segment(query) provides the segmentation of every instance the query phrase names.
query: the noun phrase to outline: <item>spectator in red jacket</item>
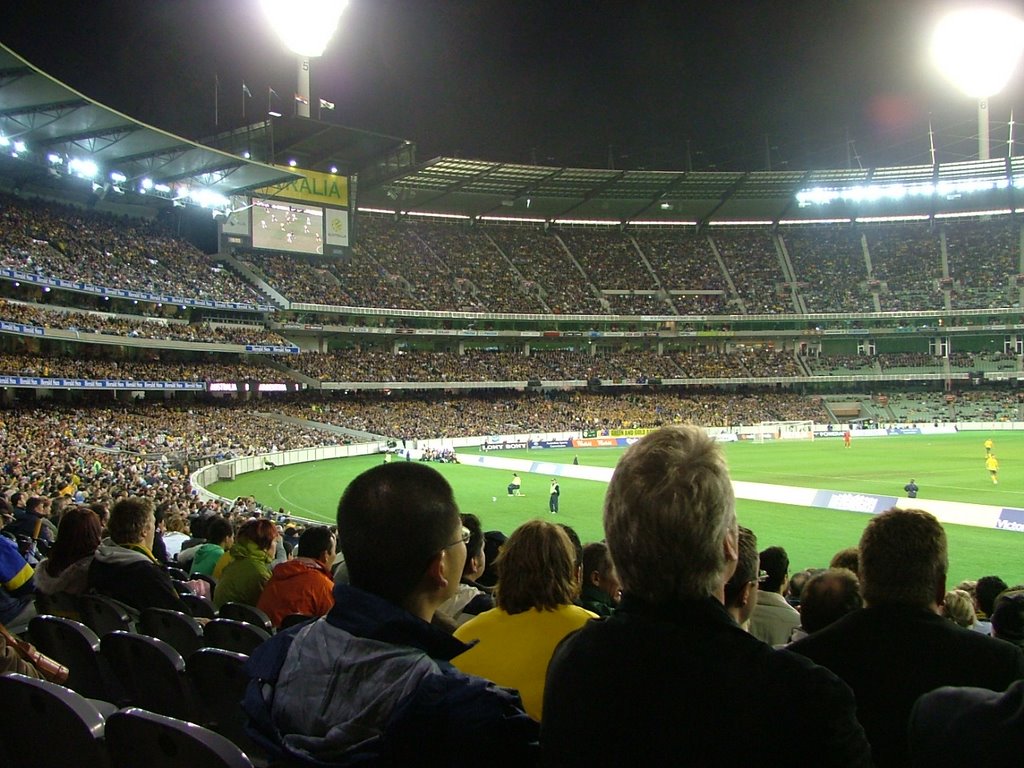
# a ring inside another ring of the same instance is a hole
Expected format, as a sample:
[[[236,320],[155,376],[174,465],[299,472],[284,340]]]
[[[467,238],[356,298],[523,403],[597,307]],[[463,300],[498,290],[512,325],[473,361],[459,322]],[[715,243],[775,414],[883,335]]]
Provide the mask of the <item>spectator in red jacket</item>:
[[[283,619],[293,613],[319,617],[327,613],[334,606],[332,577],[330,566],[334,559],[336,546],[335,537],[327,526],[318,526],[306,529],[299,538],[297,556],[276,566],[269,581],[262,591],[257,606],[269,616],[275,627],[279,627]]]

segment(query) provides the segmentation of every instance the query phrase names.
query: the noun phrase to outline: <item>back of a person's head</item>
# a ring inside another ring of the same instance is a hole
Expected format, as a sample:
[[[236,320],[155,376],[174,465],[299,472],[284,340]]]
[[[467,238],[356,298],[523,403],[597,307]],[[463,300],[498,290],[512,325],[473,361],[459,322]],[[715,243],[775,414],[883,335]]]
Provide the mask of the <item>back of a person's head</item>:
[[[136,544],[143,540],[144,532],[147,525],[155,523],[154,512],[152,502],[145,498],[133,496],[120,499],[111,508],[107,526],[108,534],[112,541],[118,544]]]
[[[570,526],[564,523],[556,523],[566,534],[573,547],[574,555],[574,562],[577,567],[582,567],[583,545],[578,533]]]
[[[1012,643],[1024,649],[1024,593],[1018,592],[1001,596],[997,601],[991,617],[992,631],[993,637]]]
[[[850,570],[855,574],[859,573],[859,557],[860,555],[858,547],[847,547],[837,552],[832,558],[829,564],[829,568],[844,568]]]
[[[863,603],[857,577],[852,571],[844,568],[831,568],[815,574],[808,579],[801,594],[800,614],[802,628],[809,634],[816,632],[833,623],[847,614],[862,607]]]
[[[469,540],[467,544],[467,552],[466,563],[464,567],[464,575],[471,572],[474,568],[473,559],[482,557],[484,553],[484,534],[480,520],[475,514],[469,513],[463,513],[461,516],[463,526],[469,531]]]
[[[577,575],[575,547],[562,527],[543,520],[533,520],[520,525],[509,537],[497,559],[496,564],[498,575],[495,597],[498,607],[510,614],[518,614],[535,608],[539,610],[552,610],[572,602],[579,590]]]
[[[874,517],[865,528],[860,541],[860,569],[861,593],[867,605],[900,604],[925,608],[933,606],[943,594],[948,565],[947,541],[944,529],[933,515],[923,510],[892,508]]]
[[[492,530],[484,532],[484,554],[486,563],[484,571],[476,580],[481,586],[494,587],[497,581],[497,572],[495,563],[501,549],[507,540],[507,536],[500,530]]]
[[[976,623],[976,615],[974,607],[974,602],[970,594],[963,590],[955,589],[949,591],[945,594],[942,609],[943,615],[961,627],[969,628]]]
[[[451,542],[452,533],[460,526],[461,520],[451,487],[437,471],[427,465],[414,462],[394,462],[376,466],[362,473],[351,482],[340,499],[337,512],[338,544],[344,556],[351,585],[398,604],[414,592],[434,556]]]
[[[236,542],[251,542],[258,548],[266,551],[278,536],[277,526],[271,521],[265,518],[252,518],[242,523],[236,534]]]
[[[215,515],[206,520],[203,527],[204,538],[211,544],[222,545],[228,537],[233,536],[233,527],[228,519],[220,515]]]
[[[585,581],[595,571],[603,576],[608,573],[612,565],[612,561],[606,544],[602,542],[592,542],[584,546],[582,552],[582,566]]]
[[[733,490],[722,452],[702,428],[692,425],[660,427],[631,446],[620,459],[607,489],[603,516],[606,539],[626,594],[657,603],[711,596],[719,586],[727,565],[723,543],[727,534],[736,528]]]
[[[738,546],[739,553],[736,570],[725,586],[725,603],[728,607],[740,594],[745,586],[750,583],[759,583],[759,558],[756,535],[748,528],[739,525]]]
[[[1008,587],[1007,583],[1000,577],[996,575],[988,575],[978,579],[975,589],[975,595],[979,609],[986,617],[990,617],[994,610],[995,605],[995,601],[998,595],[1005,591]]]
[[[27,501],[24,508],[29,512],[42,514],[42,508],[46,506],[49,502],[48,498],[41,496],[32,496]]]
[[[802,593],[808,580],[816,573],[823,571],[825,569],[805,569],[791,575],[786,588],[785,595],[787,601],[790,605],[799,606],[802,598]]]
[[[760,553],[760,569],[764,571],[766,575],[760,586],[761,591],[780,593],[789,570],[789,561],[788,554],[782,546],[773,546],[767,548]]]
[[[297,556],[315,559],[326,553],[332,553],[334,546],[333,534],[328,526],[312,526],[303,531],[299,538],[297,550]]]
[[[73,563],[95,552],[101,539],[101,524],[98,516],[88,507],[76,506],[64,511],[58,529],[58,535],[48,554],[46,571],[53,576],[57,576]]]

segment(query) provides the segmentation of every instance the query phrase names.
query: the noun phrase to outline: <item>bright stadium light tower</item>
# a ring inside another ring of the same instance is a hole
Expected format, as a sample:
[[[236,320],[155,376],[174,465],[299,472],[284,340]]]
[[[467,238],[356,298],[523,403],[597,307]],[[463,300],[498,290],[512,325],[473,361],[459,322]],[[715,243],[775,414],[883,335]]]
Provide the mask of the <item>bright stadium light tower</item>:
[[[337,28],[342,13],[347,5],[348,0],[260,0],[266,17],[287,48],[298,56],[298,73],[296,95],[297,115],[308,118],[310,114],[310,59],[321,56]]]
[[[994,8],[966,8],[951,13],[939,22],[932,37],[932,56],[941,71],[960,90],[978,101],[979,160],[989,160],[989,135],[988,100],[1004,88],[1015,70],[1024,50],[1024,21],[1005,11]]]

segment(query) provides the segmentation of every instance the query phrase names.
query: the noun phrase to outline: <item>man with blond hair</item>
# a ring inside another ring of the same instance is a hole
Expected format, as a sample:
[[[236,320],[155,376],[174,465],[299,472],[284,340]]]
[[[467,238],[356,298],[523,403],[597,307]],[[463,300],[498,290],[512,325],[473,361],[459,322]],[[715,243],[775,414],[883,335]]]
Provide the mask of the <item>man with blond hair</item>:
[[[541,741],[545,764],[582,766],[677,762],[694,765],[730,764],[844,766],[869,766],[869,748],[855,715],[851,690],[830,672],[784,650],[774,650],[742,630],[725,608],[725,586],[737,567],[739,544],[732,485],[720,448],[701,428],[689,425],[659,428],[628,448],[609,482],[604,509],[605,538],[622,583],[623,598],[614,616],[589,624],[564,640],[551,659],[545,693]],[[783,728],[773,713],[799,713],[801,729]],[[600,724],[600,738],[594,738],[595,724]]]
[[[856,696],[858,717],[871,743],[874,762],[880,767],[908,765],[907,730],[912,705],[921,695],[945,685],[973,686],[1001,692],[1024,675],[1024,655],[1018,648],[955,625],[941,616],[939,608],[945,594],[948,560],[945,530],[934,516],[924,510],[892,508],[870,520],[860,540],[860,588],[865,606],[790,646],[792,650],[832,670],[852,688]]]

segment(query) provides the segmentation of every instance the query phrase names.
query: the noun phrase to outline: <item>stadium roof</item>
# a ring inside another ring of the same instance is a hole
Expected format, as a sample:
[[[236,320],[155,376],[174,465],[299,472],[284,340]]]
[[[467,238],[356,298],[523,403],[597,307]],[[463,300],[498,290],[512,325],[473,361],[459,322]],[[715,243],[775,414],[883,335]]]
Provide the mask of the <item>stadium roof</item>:
[[[4,46],[0,44],[0,144],[3,148],[1,171],[19,183],[46,183],[68,173],[70,160],[91,160],[100,168],[95,182],[108,185],[112,171],[124,175],[124,190],[136,191],[144,178],[155,184],[205,189],[224,196],[297,178],[293,173],[203,146],[144,124],[96,102],[47,75]],[[19,151],[17,142],[24,142],[24,150]]]
[[[423,214],[565,222],[657,223],[774,223],[785,220],[850,219],[862,216],[894,214],[942,215],[989,208],[1016,209],[1020,204],[1015,186],[1024,180],[1024,156],[986,161],[886,168],[732,172],[587,169],[512,164],[471,159],[437,158],[408,169],[400,169],[379,183],[362,185],[359,206],[365,208]],[[854,203],[844,199],[825,210],[820,206],[800,206],[796,193],[812,189],[848,192],[874,187],[887,193]],[[901,202],[900,195],[910,189],[922,192]],[[962,194],[966,186],[987,194],[980,196]]]

